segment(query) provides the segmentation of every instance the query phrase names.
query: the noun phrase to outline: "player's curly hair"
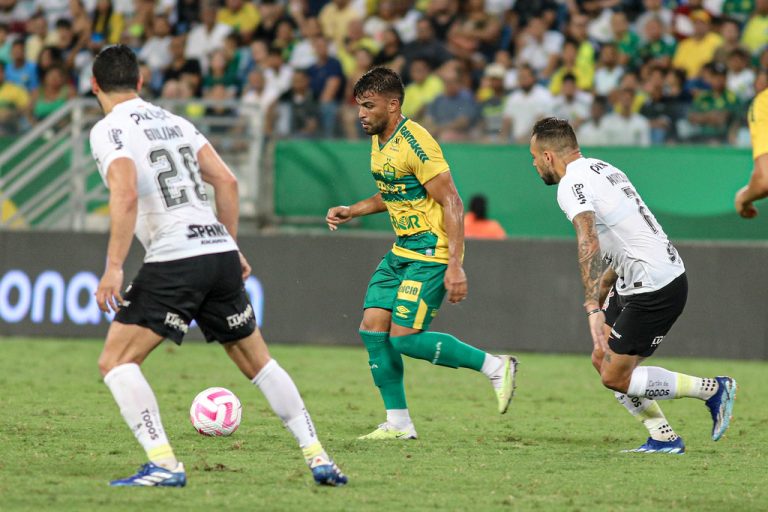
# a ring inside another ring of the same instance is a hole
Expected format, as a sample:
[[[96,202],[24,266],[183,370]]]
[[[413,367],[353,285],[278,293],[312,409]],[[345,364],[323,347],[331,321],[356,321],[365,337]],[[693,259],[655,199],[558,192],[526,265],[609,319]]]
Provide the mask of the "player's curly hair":
[[[375,67],[363,74],[355,84],[353,92],[355,98],[362,97],[365,93],[388,94],[395,96],[402,106],[404,95],[404,85],[398,73],[386,67]]]
[[[139,68],[136,55],[132,49],[125,45],[115,45],[103,49],[95,58],[92,69],[94,78],[101,89],[104,93],[136,91],[139,78]]]
[[[574,130],[567,120],[554,117],[547,117],[536,122],[532,130],[532,136],[536,136],[536,143],[540,148],[551,150],[558,154],[578,149],[578,142]]]

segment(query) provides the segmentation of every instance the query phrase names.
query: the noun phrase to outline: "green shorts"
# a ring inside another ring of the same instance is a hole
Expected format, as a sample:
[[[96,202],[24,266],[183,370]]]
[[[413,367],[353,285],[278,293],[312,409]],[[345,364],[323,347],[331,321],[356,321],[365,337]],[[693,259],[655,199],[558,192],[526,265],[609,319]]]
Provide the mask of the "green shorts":
[[[437,313],[446,293],[444,281],[447,265],[442,263],[426,262],[401,257],[389,252],[382,260],[372,276],[365,295],[364,308],[380,308],[392,311],[392,320],[395,324],[425,331]]]

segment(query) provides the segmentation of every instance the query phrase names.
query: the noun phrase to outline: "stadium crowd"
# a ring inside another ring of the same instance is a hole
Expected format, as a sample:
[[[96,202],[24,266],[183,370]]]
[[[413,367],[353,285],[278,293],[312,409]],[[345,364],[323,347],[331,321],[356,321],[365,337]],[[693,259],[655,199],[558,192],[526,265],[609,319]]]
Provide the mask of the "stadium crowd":
[[[363,138],[351,89],[357,78],[373,66],[384,65],[401,72],[407,89],[403,113],[423,124],[441,141],[527,142],[533,122],[548,114],[570,119],[583,145],[643,145],[683,142],[750,144],[745,119],[753,94],[768,85],[768,0],[409,0],[92,0],[1,0],[0,11],[0,111],[0,127],[6,135],[39,121],[76,96],[90,96],[90,64],[104,46],[121,42],[135,48],[141,63],[145,99],[188,100],[187,117],[263,115],[267,136]],[[231,102],[235,107],[195,105],[199,99]]]

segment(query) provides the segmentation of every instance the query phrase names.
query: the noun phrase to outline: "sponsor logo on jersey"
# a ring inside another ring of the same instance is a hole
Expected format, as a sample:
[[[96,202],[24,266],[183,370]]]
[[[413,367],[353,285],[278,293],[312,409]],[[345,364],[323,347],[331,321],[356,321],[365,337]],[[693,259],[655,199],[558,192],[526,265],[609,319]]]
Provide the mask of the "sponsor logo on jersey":
[[[227,323],[229,328],[232,329],[238,328],[244,326],[254,318],[254,312],[252,307],[249,303],[245,309],[242,313],[238,313],[226,317]]]
[[[226,237],[228,234],[224,225],[220,223],[215,224],[201,225],[194,224],[192,225],[188,225],[187,238],[190,239],[217,238]]]
[[[420,215],[405,215],[405,214],[398,217],[391,215],[390,217],[392,225],[398,235],[411,235],[425,230],[427,227],[422,225]]]
[[[579,183],[573,185],[572,190],[574,195],[578,201],[582,205],[586,203],[586,198],[583,192],[584,185]]]
[[[181,332],[187,334],[189,326],[179,315],[175,313],[167,312],[164,324]]]
[[[108,130],[108,137],[110,142],[115,146],[115,150],[119,150],[123,148],[123,143],[121,139],[122,134],[122,130],[118,128]]]
[[[617,172],[606,176],[606,179],[614,186],[624,183],[629,183],[628,179],[623,173]]]
[[[665,336],[656,336],[653,340],[651,344],[651,347],[656,347],[663,341],[664,337]]]
[[[147,109],[145,110],[137,111],[130,114],[131,118],[137,126],[143,121],[151,121],[155,119],[163,120],[169,118],[169,114],[165,110],[161,109]]]
[[[417,281],[409,280],[404,280],[401,284],[398,290],[397,299],[402,300],[413,302],[417,302],[419,296],[422,288],[422,283]]]
[[[400,132],[413,150],[416,155],[422,162],[430,160],[419,144],[416,140],[415,136],[404,126],[400,129]]]
[[[591,167],[589,169],[598,174],[600,174],[600,171],[608,166],[606,163],[599,161],[589,166]]]

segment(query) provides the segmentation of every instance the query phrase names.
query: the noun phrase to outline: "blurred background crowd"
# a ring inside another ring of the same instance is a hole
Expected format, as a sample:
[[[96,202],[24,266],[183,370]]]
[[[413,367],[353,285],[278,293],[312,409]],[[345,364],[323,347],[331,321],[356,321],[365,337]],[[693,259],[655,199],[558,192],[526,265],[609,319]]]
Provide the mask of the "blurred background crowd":
[[[363,138],[351,86],[369,68],[383,64],[400,72],[407,87],[403,113],[425,125],[441,141],[458,141],[527,143],[533,122],[545,114],[571,119],[583,145],[645,145],[695,142],[749,146],[746,114],[753,96],[768,84],[768,0],[171,0],[0,0],[0,129],[7,134],[35,124],[74,97],[90,96],[90,64],[103,46],[123,42],[136,50],[141,64],[145,99],[184,101],[187,117],[261,115],[267,137]]]

